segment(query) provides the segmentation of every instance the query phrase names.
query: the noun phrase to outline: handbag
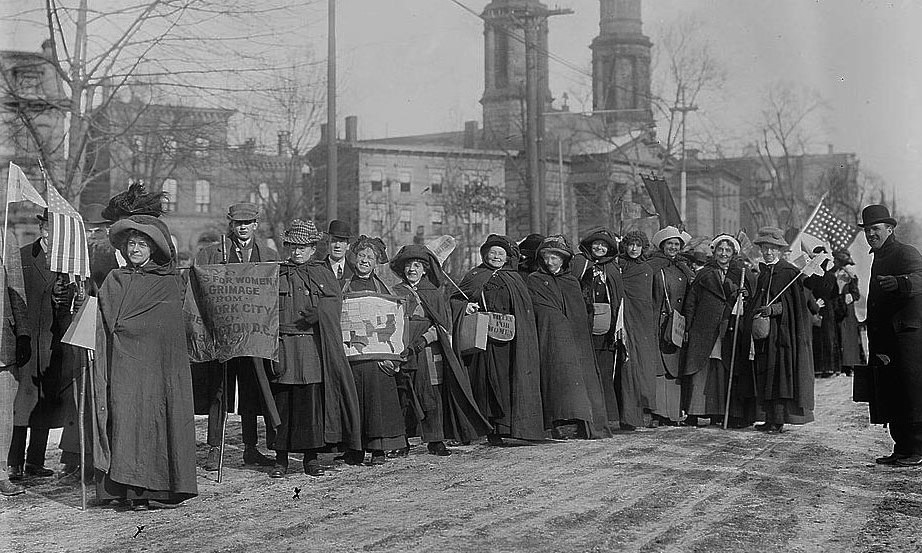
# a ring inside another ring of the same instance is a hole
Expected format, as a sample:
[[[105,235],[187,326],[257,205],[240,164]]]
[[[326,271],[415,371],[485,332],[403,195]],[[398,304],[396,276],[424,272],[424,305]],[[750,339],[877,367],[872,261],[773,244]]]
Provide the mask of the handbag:
[[[668,287],[666,281],[664,270],[660,270],[663,280],[665,298],[669,314],[664,322],[663,329],[662,339],[665,344],[677,348],[681,348],[684,344],[685,339],[686,321],[684,316],[678,311],[672,308],[668,293]]]
[[[606,295],[607,302],[592,302],[593,309],[592,334],[597,336],[606,334],[611,330],[612,326],[611,300],[610,293],[607,282],[602,280]]]
[[[757,315],[752,319],[751,332],[752,338],[755,340],[762,340],[767,338],[770,332],[770,322],[769,318]],[[771,285],[773,276],[773,272],[770,276],[768,286],[766,289],[766,297],[770,296]]]

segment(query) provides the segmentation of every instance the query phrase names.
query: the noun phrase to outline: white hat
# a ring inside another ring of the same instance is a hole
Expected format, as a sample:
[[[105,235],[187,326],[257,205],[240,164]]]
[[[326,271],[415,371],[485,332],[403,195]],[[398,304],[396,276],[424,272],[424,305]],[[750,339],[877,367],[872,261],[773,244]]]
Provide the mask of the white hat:
[[[674,226],[667,226],[653,234],[652,242],[658,249],[663,242],[669,239],[678,238],[682,243],[683,248],[687,242],[685,238],[679,230]]]
[[[723,241],[730,242],[734,249],[734,253],[738,255],[741,251],[741,247],[740,244],[736,238],[731,235],[727,234],[718,234],[710,243],[710,247],[713,252],[719,243]]]

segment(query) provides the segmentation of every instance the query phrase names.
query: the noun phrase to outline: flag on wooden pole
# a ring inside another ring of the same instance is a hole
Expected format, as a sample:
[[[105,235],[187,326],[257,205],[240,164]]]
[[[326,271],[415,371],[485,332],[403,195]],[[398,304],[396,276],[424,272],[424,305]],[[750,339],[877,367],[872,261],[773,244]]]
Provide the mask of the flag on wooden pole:
[[[7,194],[6,199],[7,204],[14,202],[29,201],[41,207],[48,207],[45,201],[28,180],[22,169],[11,161],[9,165]]]
[[[85,230],[82,218],[78,212],[59,194],[53,185],[48,184],[46,188],[46,194],[48,202],[48,219],[51,224],[50,243],[51,248],[49,269],[53,272],[57,272],[89,278],[90,274],[88,249]]]

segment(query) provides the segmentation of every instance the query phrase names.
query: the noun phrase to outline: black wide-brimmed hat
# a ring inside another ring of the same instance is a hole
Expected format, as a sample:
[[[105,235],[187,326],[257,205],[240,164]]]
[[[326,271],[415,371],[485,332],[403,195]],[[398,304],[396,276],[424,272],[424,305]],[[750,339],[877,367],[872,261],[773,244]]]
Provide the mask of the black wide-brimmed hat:
[[[426,276],[434,286],[439,287],[444,279],[442,268],[437,257],[426,246],[418,244],[413,244],[402,247],[391,261],[389,265],[391,269],[396,275],[402,279],[405,277],[404,272],[404,266],[411,260],[416,259],[425,261],[429,264],[430,268]]]
[[[519,248],[509,237],[496,234],[490,234],[480,248],[480,252],[483,257],[490,248],[496,246],[501,248],[506,252],[510,259],[517,259],[520,252]]]
[[[122,251],[128,238],[129,232],[133,230],[152,239],[155,250],[150,253],[155,263],[162,265],[169,262],[175,254],[169,230],[165,223],[156,217],[148,215],[131,215],[114,223],[110,229],[109,240],[113,246]]]
[[[863,228],[868,227],[878,223],[884,223],[889,224],[895,227],[898,223],[891,215],[888,208],[885,205],[875,204],[863,208],[861,216],[862,222],[857,225]]]
[[[619,238],[605,227],[596,227],[589,230],[587,235],[580,241],[580,247],[586,255],[591,253],[591,246],[594,241],[602,241],[608,245],[610,255],[617,254]]]

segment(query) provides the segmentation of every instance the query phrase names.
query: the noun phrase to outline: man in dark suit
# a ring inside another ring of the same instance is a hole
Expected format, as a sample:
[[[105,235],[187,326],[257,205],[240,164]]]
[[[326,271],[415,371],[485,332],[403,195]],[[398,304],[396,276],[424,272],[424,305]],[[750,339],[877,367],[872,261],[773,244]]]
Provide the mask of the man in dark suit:
[[[70,415],[70,384],[73,378],[73,367],[67,362],[66,345],[60,342],[72,319],[71,311],[76,287],[70,282],[66,274],[50,272],[47,255],[50,251],[49,225],[46,211],[38,216],[40,235],[38,240],[20,249],[28,310],[28,324],[32,350],[31,359],[21,370],[14,414],[14,430],[8,456],[11,480],[18,480],[24,476],[39,477],[50,477],[55,473],[44,466],[46,448],[50,429],[62,428]]]
[[[350,279],[354,272],[353,264],[348,257],[350,241],[352,237],[351,229],[346,222],[338,220],[334,220],[330,222],[328,230],[329,240],[329,252],[324,262],[325,266],[331,270],[338,280],[343,281]]]
[[[872,267],[867,308],[868,314],[867,320],[870,352],[869,364],[875,368],[876,394],[870,405],[871,423],[887,424],[894,443],[893,454],[875,459],[878,464],[901,466],[922,466],[922,365],[919,361],[922,357],[922,254],[912,246],[900,243],[893,234],[897,223],[884,205],[870,205],[863,210],[861,226],[874,256]]]
[[[243,461],[249,465],[272,466],[275,462],[257,449],[257,415],[263,414],[266,425],[266,442],[271,445],[275,438],[275,428],[267,420],[264,399],[255,370],[265,370],[262,360],[247,357],[230,359],[226,364],[227,378],[227,390],[225,390],[221,365],[216,362],[194,365],[193,376],[196,410],[197,414],[204,414],[202,404],[207,405],[208,423],[207,443],[211,446],[204,468],[210,471],[217,470],[224,418],[233,406],[235,384],[239,382],[239,403],[238,410],[241,420],[244,448]],[[278,261],[278,253],[266,244],[260,244],[256,236],[258,225],[259,207],[251,203],[237,203],[228,207],[228,233],[216,243],[202,249],[195,258],[193,266],[226,263],[247,263]]]

